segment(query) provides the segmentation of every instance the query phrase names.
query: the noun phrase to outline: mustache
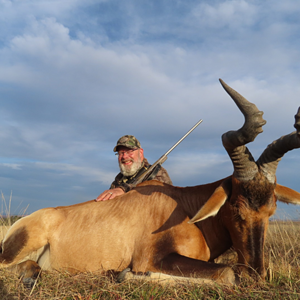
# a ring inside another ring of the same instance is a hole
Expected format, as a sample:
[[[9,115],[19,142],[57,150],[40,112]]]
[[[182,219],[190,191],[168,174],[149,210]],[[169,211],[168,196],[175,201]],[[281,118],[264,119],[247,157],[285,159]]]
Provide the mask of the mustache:
[[[134,162],[134,159],[130,158],[128,159],[121,159],[121,163],[125,163],[131,161],[129,162]]]

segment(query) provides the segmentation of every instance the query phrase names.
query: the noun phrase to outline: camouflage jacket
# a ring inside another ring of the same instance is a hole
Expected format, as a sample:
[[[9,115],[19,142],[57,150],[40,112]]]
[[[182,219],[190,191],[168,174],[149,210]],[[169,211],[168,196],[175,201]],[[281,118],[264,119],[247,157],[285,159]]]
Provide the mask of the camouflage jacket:
[[[120,173],[116,176],[114,182],[111,184],[110,189],[117,188],[119,187],[124,190],[125,193],[129,191],[136,186],[127,182],[132,180],[138,175],[143,167],[146,171],[150,166],[148,162],[144,157],[143,163],[141,168],[137,173],[132,176],[127,177]],[[153,179],[172,185],[172,182],[166,170],[165,170],[162,166],[156,175]]]

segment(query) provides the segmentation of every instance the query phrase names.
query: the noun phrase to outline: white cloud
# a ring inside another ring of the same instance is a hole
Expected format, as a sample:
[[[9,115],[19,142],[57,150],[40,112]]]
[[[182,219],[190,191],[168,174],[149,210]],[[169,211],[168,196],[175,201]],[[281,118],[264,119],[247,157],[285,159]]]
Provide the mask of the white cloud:
[[[62,163],[55,163],[39,162],[35,162],[35,166],[43,172],[54,171],[60,175],[58,176],[74,176],[79,175],[85,178],[86,181],[92,180],[100,182],[109,186],[116,174],[115,173],[102,170],[100,166],[96,168],[89,166],[82,166],[70,164]]]
[[[67,0],[63,1],[55,0],[47,1],[49,0],[26,0],[22,1],[16,0],[1,0],[2,10],[1,8],[0,18],[3,18],[8,15],[8,17],[13,19],[17,17],[32,15],[53,15],[57,16],[64,15],[70,10],[75,9],[82,6],[89,5],[96,2],[106,2],[101,0],[97,1],[93,0],[88,0],[84,1],[84,5],[81,0]]]
[[[239,31],[241,27],[250,26],[254,24],[256,20],[257,11],[257,7],[248,1],[240,0],[232,0],[228,1],[225,1],[214,3],[205,2],[200,4],[194,9],[193,14],[204,27],[218,28],[222,28],[226,27]]]
[[[2,166],[10,168],[16,170],[21,170],[22,166],[23,165],[12,163],[0,163],[0,165],[3,165]]]

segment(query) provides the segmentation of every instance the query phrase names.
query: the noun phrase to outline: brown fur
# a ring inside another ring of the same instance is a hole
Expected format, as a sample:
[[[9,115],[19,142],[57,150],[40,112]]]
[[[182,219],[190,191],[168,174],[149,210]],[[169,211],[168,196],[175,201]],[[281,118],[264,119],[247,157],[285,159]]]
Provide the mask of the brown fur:
[[[167,273],[188,276],[194,269],[195,262],[199,259],[206,261],[210,258],[210,251],[201,232],[196,225],[188,224],[189,216],[199,209],[201,203],[192,203],[196,206],[185,211],[179,199],[174,199],[170,196],[179,191],[182,196],[186,190],[152,182],[153,185],[141,186],[135,190],[113,200],[99,203],[90,201],[80,205],[43,209],[16,222],[9,231],[3,241],[3,252],[0,256],[1,258],[14,257],[15,260],[3,261],[2,265],[11,265],[23,260],[30,252],[35,251],[48,244],[50,245],[49,260],[52,269],[61,270],[67,270],[73,273],[88,271],[107,270],[112,270],[120,271],[127,267],[131,267],[135,271],[144,272],[148,271],[157,272],[163,269]],[[174,253],[184,257],[190,257],[188,264],[182,271],[167,258]],[[24,227],[28,233],[28,239],[20,244],[16,243],[16,233],[19,237],[19,232],[25,232]],[[15,243],[13,253],[8,246]],[[216,265],[216,269],[225,267]],[[201,275],[201,269],[197,271]],[[208,273],[210,277],[214,274]]]
[[[253,178],[253,180],[245,182],[240,185],[241,195],[245,197],[246,200],[247,198],[247,203],[252,210],[258,211],[260,207],[261,207],[266,204],[266,202],[270,200],[273,195],[274,191],[276,185],[266,180],[264,176],[260,173],[256,173],[258,174]]]
[[[14,231],[14,233],[11,238],[4,243],[2,242],[1,249],[0,262],[6,264],[10,264],[17,256],[26,245],[26,244],[28,240],[28,234],[25,226]]]
[[[142,184],[134,190],[115,199],[104,202],[89,201],[78,205],[42,209],[16,222],[8,232],[3,241],[3,249],[0,258],[3,265],[16,264],[24,259],[29,253],[49,244],[49,251],[44,252],[43,262],[47,257],[49,265],[52,269],[69,271],[75,273],[88,271],[111,270],[120,271],[128,267],[137,272],[163,272],[167,274],[189,276],[214,279],[228,272],[225,266],[207,262],[213,260],[232,246],[237,250],[239,257],[239,262],[252,267],[263,276],[264,270],[262,256],[264,235],[269,216],[275,211],[275,200],[257,211],[241,205],[237,208],[239,215],[247,216],[242,220],[237,218],[232,219],[237,209],[230,201],[226,201],[215,217],[211,217],[195,224],[191,224],[187,222],[203,205],[216,205],[216,198],[212,197],[212,204],[208,199],[219,186],[235,178],[231,177],[211,184],[185,188],[175,187],[154,181]],[[230,197],[240,198],[233,193]],[[238,186],[238,181],[232,185]]]

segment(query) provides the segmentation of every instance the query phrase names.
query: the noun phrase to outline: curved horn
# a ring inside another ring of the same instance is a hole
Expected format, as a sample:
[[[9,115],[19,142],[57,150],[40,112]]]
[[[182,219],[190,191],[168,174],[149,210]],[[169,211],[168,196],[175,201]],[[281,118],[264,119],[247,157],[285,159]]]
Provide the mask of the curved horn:
[[[234,176],[241,181],[252,180],[258,171],[258,168],[251,154],[245,145],[246,144],[253,141],[259,133],[263,132],[262,127],[267,122],[262,118],[263,112],[258,110],[255,104],[250,102],[233,89],[227,85],[224,81],[220,79],[222,86],[234,101],[245,117],[245,122],[242,128],[236,131],[229,131],[223,134],[222,139],[223,144],[232,161],[234,168]]]
[[[291,134],[283,136],[269,145],[268,146],[257,161],[257,164],[269,181],[269,182],[274,183],[275,179],[276,170],[279,162],[286,152],[290,151],[294,149],[300,148],[300,106],[296,115],[295,116],[295,122],[294,126],[297,131],[291,133]]]

